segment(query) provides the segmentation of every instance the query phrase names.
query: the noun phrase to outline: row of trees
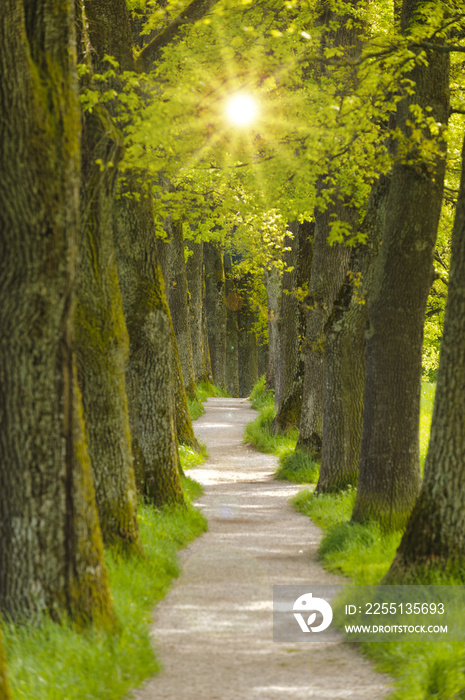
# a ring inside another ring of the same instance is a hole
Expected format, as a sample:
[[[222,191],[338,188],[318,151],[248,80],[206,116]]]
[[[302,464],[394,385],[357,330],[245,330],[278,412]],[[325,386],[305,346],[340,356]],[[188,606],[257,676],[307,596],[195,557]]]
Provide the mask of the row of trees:
[[[15,620],[47,609],[58,619],[64,611],[80,624],[114,625],[114,615],[102,554],[104,545],[116,546],[132,556],[141,552],[136,513],[138,493],[157,505],[183,503],[177,441],[196,445],[186,404],[198,381],[211,378],[235,395],[246,395],[264,367],[277,392],[276,430],[300,424],[299,446],[323,460],[318,492],[336,490],[359,481],[354,520],[377,519],[385,528],[403,527],[416,501],[417,508],[396,566],[402,568],[410,557],[459,557],[460,420],[446,420],[440,401],[453,410],[449,392],[452,381],[460,416],[460,311],[448,312],[450,332],[438,377],[438,401],[423,489],[419,501],[418,412],[424,315],[431,283],[445,173],[450,84],[460,86],[463,21],[459,3],[404,0],[402,6],[360,2],[281,3],[274,0],[236,6],[224,0],[193,0],[180,14],[177,2],[155,5],[137,0],[4,1],[1,5],[0,82],[0,328],[0,608]],[[246,87],[261,100],[262,119],[253,130],[238,130],[223,120],[224,97]],[[464,218],[458,209],[451,267],[450,304],[461,304],[460,249]],[[421,519],[434,512],[427,539],[418,547]],[[459,158],[448,160],[451,174]],[[268,357],[260,349],[268,337]]]

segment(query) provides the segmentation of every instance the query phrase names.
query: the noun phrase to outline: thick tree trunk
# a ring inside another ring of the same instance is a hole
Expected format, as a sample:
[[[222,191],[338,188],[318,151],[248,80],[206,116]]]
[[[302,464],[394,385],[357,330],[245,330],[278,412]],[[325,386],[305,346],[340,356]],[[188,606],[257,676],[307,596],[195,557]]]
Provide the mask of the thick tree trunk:
[[[239,349],[238,322],[237,313],[238,309],[243,302],[236,289],[235,282],[232,276],[232,260],[231,255],[225,255],[224,261],[225,271],[226,297],[225,301],[227,318],[226,325],[226,391],[233,397],[239,397]]]
[[[245,288],[242,291],[242,298],[243,302],[237,312],[238,322],[239,375],[239,397],[248,397],[250,394],[254,385],[258,380],[258,370],[257,341],[255,332],[253,326],[255,319],[255,314],[249,301],[249,296]]]
[[[282,272],[275,267],[271,267],[265,271],[265,282],[267,294],[268,334],[268,362],[266,372],[266,386],[270,389],[274,389],[276,384],[275,380],[277,371],[276,368],[279,361],[279,343],[278,322],[280,311],[282,292],[282,285],[283,277]]]
[[[194,371],[195,382],[208,381],[208,377],[205,359],[204,340],[202,324],[203,314],[203,287],[204,283],[203,274],[203,243],[189,240],[185,242],[191,253],[186,264],[186,269],[187,283],[189,295],[189,317],[192,351]]]
[[[202,326],[203,344],[204,358],[208,381],[213,384],[213,375],[209,345],[207,310],[206,286],[205,273],[205,268],[203,269],[202,288]]]
[[[164,291],[164,284],[157,257],[154,220],[151,200],[141,195],[140,200],[124,197],[118,200],[115,215],[115,235],[117,260],[126,321],[129,334],[130,352],[127,374],[128,403],[135,464],[136,479],[139,490],[157,506],[167,503],[183,503],[183,498],[179,473],[173,397],[175,389],[175,379],[172,366],[174,333]]]
[[[326,336],[323,417],[323,436],[321,462],[316,493],[326,493],[339,491],[357,483],[362,426],[365,379],[365,336],[368,324],[368,317],[366,301],[370,293],[384,222],[389,183],[388,178],[382,177],[374,187],[369,201],[362,231],[367,235],[367,242],[353,249],[350,262],[350,273],[344,282],[330,318]]]
[[[302,300],[305,288],[309,281],[311,265],[314,224],[309,222],[292,222],[288,228],[294,236],[286,241],[290,250],[286,252],[285,260],[286,266],[293,269],[283,272],[283,286],[278,323],[279,345],[279,360],[276,367],[276,386],[275,401],[277,413],[273,423],[274,431],[279,432],[296,427],[300,424],[303,392],[304,366],[303,344],[306,330],[306,313]]]
[[[257,355],[258,375],[259,377],[266,376],[269,360],[269,352],[268,343],[264,342],[260,343],[257,337]]]
[[[410,518],[395,559],[386,578],[386,582],[424,582],[429,568],[438,568],[463,576],[465,560],[465,511],[463,506],[465,498],[465,254],[465,139],[462,154],[462,176],[452,237],[452,247],[448,294],[433,416],[430,439],[421,492]]]
[[[233,397],[239,397],[240,393],[239,384],[239,338],[237,310],[228,308],[227,311],[227,337],[226,360],[226,389],[229,395]]]
[[[141,551],[137,521],[137,502],[125,380],[125,372],[129,349],[115,258],[112,213],[116,192],[116,167],[122,155],[122,138],[107,110],[97,105],[91,113],[87,113],[83,121],[81,195],[81,252],[77,278],[77,304],[75,320],[78,377],[82,392],[87,436],[103,539],[106,544],[121,547],[126,551]],[[97,22],[91,22],[89,37],[83,7],[79,4],[81,13],[80,60],[85,61],[89,41],[93,47],[92,57],[98,72],[108,45],[98,45],[103,39]]]
[[[49,4],[29,2],[24,13],[23,3],[7,0],[0,4],[0,26],[5,27],[0,44],[0,252],[1,267],[0,346],[0,604],[6,616],[20,619],[38,610],[65,611],[80,624],[92,621],[106,625],[114,620],[106,573],[91,470],[84,434],[82,410],[72,352],[76,245],[79,222],[79,183],[80,117],[75,69],[74,3],[62,3],[51,8]]]
[[[112,210],[115,194],[115,182],[114,167],[101,172],[96,160],[117,162],[119,146],[109,115],[97,108],[84,122],[83,145],[83,170],[80,267],[78,271],[77,300],[75,320],[78,378],[82,392],[87,435],[102,533],[105,544],[121,546],[126,550],[140,550],[137,520],[137,502],[126,392],[125,372],[129,348],[115,258],[112,224]]]
[[[423,330],[426,302],[430,286],[435,243],[442,198],[445,162],[442,155],[424,161],[415,141],[410,144],[410,151],[397,159],[393,168],[382,247],[376,270],[371,301],[368,308],[370,325],[367,339],[366,382],[362,439],[357,497],[353,514],[354,521],[378,520],[386,529],[403,528],[417,497],[420,486],[419,449],[418,442]],[[416,85],[415,94],[406,98],[398,105],[397,116],[398,126],[406,138],[411,138],[408,122],[412,117],[411,106],[417,104],[424,110],[431,108],[430,115],[437,123],[446,124],[449,112],[449,55],[431,50],[428,54],[428,65],[419,62],[410,75]],[[404,2],[402,25],[405,31],[415,14],[423,2]],[[430,137],[440,146],[436,137]]]
[[[170,245],[170,271],[169,302],[172,320],[177,342],[183,379],[186,392],[192,399],[195,395],[196,387],[192,354],[192,348],[189,318],[189,304],[186,271],[186,266],[184,254],[184,241],[181,222],[174,222],[172,226],[172,239]]]
[[[214,383],[224,389],[226,388],[225,374],[226,368],[226,316],[225,293],[225,279],[223,259],[223,248],[221,244],[207,241],[204,245],[204,253],[206,300],[206,311],[209,349]]]
[[[331,218],[334,214],[341,220],[352,224],[355,217],[352,210],[343,206],[342,202],[329,204],[324,212],[316,210],[311,273],[308,296],[306,300],[307,310],[307,319],[304,351],[305,363],[305,370],[301,416],[297,449],[305,449],[317,457],[321,456],[323,421],[324,360],[326,336],[325,328],[333,308],[334,303],[347,274],[351,250],[343,244],[328,245]]]
[[[7,666],[1,630],[0,627],[0,700],[12,700],[12,696],[8,679]]]

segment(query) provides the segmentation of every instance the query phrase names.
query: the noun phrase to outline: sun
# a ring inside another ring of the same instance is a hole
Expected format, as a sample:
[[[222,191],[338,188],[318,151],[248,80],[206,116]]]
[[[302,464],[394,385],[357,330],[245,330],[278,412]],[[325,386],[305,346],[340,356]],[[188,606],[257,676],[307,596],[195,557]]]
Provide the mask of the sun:
[[[244,127],[252,125],[256,120],[259,114],[259,108],[256,99],[249,94],[245,93],[237,93],[234,95],[229,97],[226,102],[225,111],[227,119],[233,126]]]

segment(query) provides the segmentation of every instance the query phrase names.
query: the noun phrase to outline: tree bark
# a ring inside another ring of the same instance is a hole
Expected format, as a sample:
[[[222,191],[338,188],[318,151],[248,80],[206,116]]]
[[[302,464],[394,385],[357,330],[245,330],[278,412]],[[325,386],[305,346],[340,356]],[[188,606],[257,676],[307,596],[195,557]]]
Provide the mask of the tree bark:
[[[26,8],[14,0],[5,0],[0,6],[0,26],[5,27],[0,44],[0,284],[3,299],[0,308],[1,345],[0,350],[0,604],[6,616],[19,619],[46,608],[58,615],[64,610],[78,625],[93,621],[101,625],[113,625],[114,617],[103,558],[103,551],[73,356],[74,279],[79,210],[80,115],[77,91],[73,2],[51,7],[49,3],[29,2]]]
[[[424,160],[416,143],[410,143],[409,152],[398,156],[393,168],[382,247],[376,270],[372,296],[369,306],[369,329],[367,343],[365,399],[358,490],[353,515],[353,521],[378,520],[387,530],[404,527],[418,494],[420,486],[419,447],[418,441],[423,330],[426,303],[431,281],[434,248],[442,199],[445,164],[444,154]],[[429,113],[437,123],[446,124],[449,112],[449,59],[446,53],[428,51],[428,65],[417,63],[410,76],[416,86],[414,95],[406,97],[398,104],[397,125],[406,139],[410,138],[411,105],[432,109]],[[422,2],[409,0],[403,4],[402,29],[407,30]]]
[[[204,283],[203,274],[203,243],[189,240],[185,242],[192,254],[188,258],[186,265],[187,284],[189,295],[189,318],[195,381],[200,382],[208,381],[208,377],[205,359],[204,340],[202,323],[203,317],[203,287]]]
[[[315,223],[312,262],[308,296],[306,300],[307,312],[306,332],[304,349],[305,375],[304,373],[302,408],[297,449],[306,449],[316,458],[321,456],[323,421],[324,361],[326,336],[325,329],[335,301],[347,274],[351,250],[343,244],[328,245],[331,218],[334,214],[341,220],[352,224],[354,220],[354,212],[340,201],[328,205],[325,211],[315,210]]]
[[[227,317],[226,324],[226,391],[233,397],[239,397],[239,346],[238,323],[237,313],[242,301],[236,289],[235,282],[232,276],[232,262],[231,255],[225,255],[224,259],[225,273],[226,296],[225,300]]]
[[[279,432],[298,427],[301,418],[304,372],[305,368],[303,350],[303,346],[306,330],[306,313],[303,302],[304,291],[309,282],[311,266],[314,224],[309,222],[292,222],[288,228],[294,236],[285,242],[290,251],[286,252],[285,263],[291,270],[285,270],[283,274],[283,286],[278,323],[279,345],[279,361],[276,367],[276,386],[275,401],[277,412],[273,425],[275,431]]]
[[[210,351],[209,346],[208,324],[207,315],[206,281],[205,267],[203,268],[202,285],[202,328],[203,344],[204,358],[208,381],[213,384],[213,375]]]
[[[282,293],[282,286],[283,277],[281,271],[273,266],[265,271],[265,282],[267,294],[268,334],[268,362],[266,372],[266,386],[270,389],[274,388],[276,383],[277,366],[279,361],[279,342],[278,323]]]
[[[105,544],[118,546],[127,552],[141,552],[137,521],[137,502],[125,380],[125,372],[129,349],[115,257],[112,214],[116,193],[116,167],[122,155],[122,138],[106,109],[98,105],[83,118],[81,196],[81,252],[77,278],[77,303],[75,319],[78,378],[82,392],[88,443],[93,472],[100,523]],[[99,30],[101,22],[91,22],[89,37],[86,33],[87,22],[84,14],[81,19],[81,61],[85,59],[85,50],[92,43],[92,57],[98,71],[106,51],[110,48]]]
[[[452,238],[451,260],[448,293],[430,440],[425,466],[422,488],[393,563],[386,577],[386,582],[425,582],[429,569],[435,568],[462,576],[465,559],[465,512],[463,506],[465,495],[465,444],[464,440],[465,422],[465,139],[462,151],[462,174]]]
[[[128,354],[128,340],[116,266],[112,225],[112,209],[115,197],[115,168],[107,168],[102,172],[95,162],[98,157],[106,164],[109,160],[117,163],[120,146],[109,116],[98,108],[84,119],[81,236],[81,253],[77,279],[77,302],[75,320],[78,379],[82,391],[88,443],[93,472],[102,535],[106,544],[119,546],[128,551],[141,549],[137,521],[137,502],[126,392],[125,371]]]
[[[174,333],[164,291],[164,284],[157,257],[154,219],[151,199],[142,195],[139,199],[125,197],[118,199],[115,215],[115,236],[117,260],[125,315],[130,341],[130,352],[127,373],[127,385],[130,421],[134,455],[136,480],[139,490],[153,503],[158,506],[168,503],[183,503],[183,498],[179,470],[173,397],[175,390],[175,379],[172,366]]]
[[[192,352],[192,348],[189,318],[189,303],[186,272],[186,266],[184,254],[184,241],[181,222],[174,222],[172,226],[172,239],[170,245],[170,271],[169,302],[172,320],[177,342],[185,391],[189,397],[194,398],[196,389]]]
[[[206,242],[204,246],[205,280],[206,296],[206,311],[209,349],[214,383],[223,389],[226,389],[226,316],[225,293],[225,280],[222,245],[214,242]]]
[[[339,491],[357,483],[362,426],[365,379],[365,336],[368,325],[368,317],[366,301],[369,297],[382,235],[389,184],[388,178],[382,177],[375,185],[370,197],[362,230],[367,236],[367,243],[358,245],[353,249],[350,262],[350,273],[346,278],[335,303],[326,334],[323,415],[323,438],[320,470],[316,493],[329,493]]]
[[[257,339],[253,326],[255,319],[255,314],[249,300],[249,295],[247,291],[247,280],[243,280],[241,294],[243,302],[237,312],[238,322],[239,375],[239,397],[248,397],[250,394],[254,385],[258,380],[258,370]]]

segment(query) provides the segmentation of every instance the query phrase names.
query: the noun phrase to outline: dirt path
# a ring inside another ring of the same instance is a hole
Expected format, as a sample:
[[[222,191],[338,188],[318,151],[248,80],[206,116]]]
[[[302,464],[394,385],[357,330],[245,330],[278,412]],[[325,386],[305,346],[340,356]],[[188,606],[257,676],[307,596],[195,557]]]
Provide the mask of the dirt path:
[[[286,500],[302,487],[272,480],[271,476],[276,466],[276,459],[242,444],[244,426],[257,416],[245,399],[208,399],[205,415],[195,422],[196,437],[207,444],[210,459],[191,474],[205,486],[205,494],[198,503],[209,520],[209,531],[181,553],[183,572],[166,598],[156,607],[152,635],[165,670],[135,693],[136,700],[217,700],[333,699],[378,700],[387,696],[389,678],[375,672],[370,664],[352,644],[334,643],[286,644],[273,642],[272,619],[272,585],[277,584],[340,583],[341,579],[324,571],[315,559],[321,532],[309,519],[295,512]]]

